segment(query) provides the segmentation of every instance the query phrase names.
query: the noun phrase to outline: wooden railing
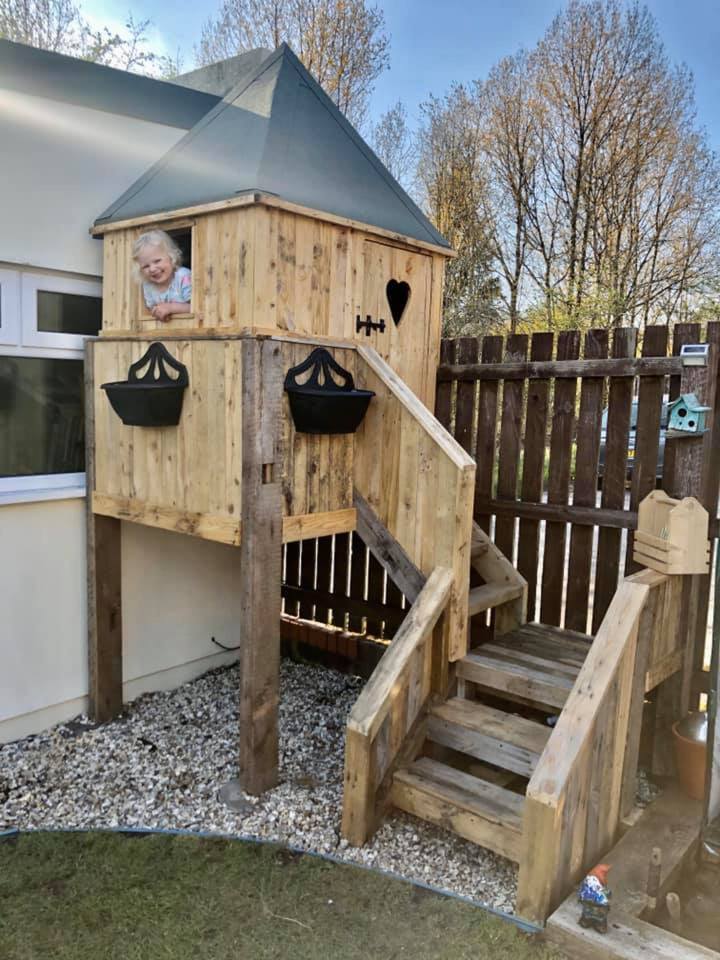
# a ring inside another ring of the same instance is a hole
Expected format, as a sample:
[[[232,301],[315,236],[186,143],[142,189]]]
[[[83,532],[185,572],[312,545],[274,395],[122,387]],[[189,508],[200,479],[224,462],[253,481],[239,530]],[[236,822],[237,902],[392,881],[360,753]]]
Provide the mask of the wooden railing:
[[[437,567],[449,568],[453,574],[452,586],[443,628],[444,653],[433,672],[433,688],[443,695],[447,692],[448,664],[467,653],[467,613],[475,463],[377,353],[370,348],[357,347],[356,381],[359,387],[372,390],[376,395],[355,438],[354,459],[354,480],[356,489],[411,560],[426,577]]]
[[[682,595],[682,579],[644,570],[624,579],[616,592],[527,789],[523,826],[523,854],[521,858],[517,909],[520,916],[541,924],[576,882],[613,845],[621,820],[634,800],[643,698],[658,671],[667,676],[668,653],[674,655]]]
[[[361,845],[373,834],[382,812],[383,798],[389,791],[389,782],[398,761],[419,747],[424,736],[423,722],[425,707],[430,696],[433,662],[441,653],[442,629],[435,630],[452,594],[454,579],[452,569],[438,567],[431,574],[368,683],[353,707],[347,725],[342,833],[352,844]]]

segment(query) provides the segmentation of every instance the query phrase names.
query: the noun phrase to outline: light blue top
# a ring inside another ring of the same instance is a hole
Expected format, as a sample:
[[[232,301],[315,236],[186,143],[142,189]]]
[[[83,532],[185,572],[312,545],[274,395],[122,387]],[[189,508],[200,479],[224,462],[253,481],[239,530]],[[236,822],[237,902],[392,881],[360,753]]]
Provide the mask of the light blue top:
[[[146,306],[151,309],[159,303],[170,302],[190,303],[192,290],[192,273],[187,267],[178,267],[175,271],[167,290],[159,290],[157,286],[150,282],[143,282],[143,293]]]

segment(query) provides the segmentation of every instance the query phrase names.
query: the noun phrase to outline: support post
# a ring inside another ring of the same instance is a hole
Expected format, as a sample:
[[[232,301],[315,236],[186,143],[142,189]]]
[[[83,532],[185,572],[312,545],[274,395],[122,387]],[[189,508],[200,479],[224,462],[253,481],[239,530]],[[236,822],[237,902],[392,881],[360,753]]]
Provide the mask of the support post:
[[[673,722],[683,717],[692,706],[692,684],[699,660],[701,666],[707,623],[709,574],[684,577],[681,605],[680,626],[684,633],[684,656],[681,671],[664,681],[656,691],[652,772],[656,775],[671,775],[674,771],[670,731]],[[666,439],[663,487],[670,496],[677,498],[692,496],[698,498],[714,518],[717,499],[717,479],[708,475],[709,465],[717,462],[713,455],[712,442],[717,440],[719,424],[712,417],[709,433],[686,437]],[[716,400],[716,383],[718,375],[718,342],[712,342],[707,367],[684,367],[678,386],[671,379],[670,400],[681,394],[694,393],[700,402],[714,407]],[[678,325],[675,330],[674,351],[678,354],[682,344],[698,342],[700,333],[698,325]],[[710,493],[714,482],[714,502]]]
[[[241,343],[242,387],[242,414],[241,561],[240,580],[241,602],[240,685],[240,783],[246,792],[257,795],[275,786],[278,778],[278,720],[281,600],[282,502],[279,455],[282,390],[281,349],[276,341],[246,337]]]
[[[97,722],[104,722],[122,713],[122,621],[121,598],[121,535],[120,520],[93,514],[92,497],[95,488],[94,371],[94,341],[88,339],[85,346],[85,410],[87,558],[88,622],[89,716]]]

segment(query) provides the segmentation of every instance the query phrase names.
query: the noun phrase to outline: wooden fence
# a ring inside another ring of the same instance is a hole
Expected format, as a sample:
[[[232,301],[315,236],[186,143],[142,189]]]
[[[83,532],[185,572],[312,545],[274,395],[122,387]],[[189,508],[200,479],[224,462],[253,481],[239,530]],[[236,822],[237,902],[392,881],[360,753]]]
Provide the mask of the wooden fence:
[[[714,409],[718,405],[717,368],[720,322],[709,323],[705,337],[713,346],[707,368],[683,367],[678,355],[682,345],[706,340],[698,324],[676,324],[671,335],[667,326],[648,326],[640,343],[635,329],[575,331],[475,338],[442,341],[436,416],[477,461],[475,517],[528,581],[528,616],[549,624],[594,633],[603,619],[622,576],[638,568],[632,562],[632,533],[637,521],[637,504],[654,488],[660,458],[662,486],[672,495],[696,495],[716,517],[720,466],[720,418],[715,410],[710,433],[692,440],[667,440],[661,421],[662,404],[691,388]],[[708,577],[700,587],[698,634],[706,627]]]

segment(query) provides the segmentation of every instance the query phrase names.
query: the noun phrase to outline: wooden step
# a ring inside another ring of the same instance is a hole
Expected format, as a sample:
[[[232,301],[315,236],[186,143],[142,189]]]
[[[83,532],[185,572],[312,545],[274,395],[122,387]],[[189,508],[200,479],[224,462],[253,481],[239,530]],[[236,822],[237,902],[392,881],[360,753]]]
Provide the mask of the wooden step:
[[[469,591],[468,608],[468,615],[473,616],[504,603],[521,597],[523,593],[523,588],[514,584],[487,584],[473,588]]]
[[[525,632],[524,627],[509,634],[494,638],[494,643],[501,646],[505,649],[511,649],[567,666],[577,671],[582,666],[587,652],[577,651],[564,645],[551,641],[544,640]]]
[[[459,698],[455,698],[433,706],[428,719],[428,739],[481,761],[486,762],[529,778],[535,767],[551,733],[550,728],[534,721],[472,701]]]
[[[541,641],[545,641],[560,646],[564,649],[574,651],[584,659],[593,641],[593,636],[563,628],[534,622],[522,624],[518,631]]]
[[[574,677],[561,674],[550,660],[545,667],[534,663],[525,663],[518,659],[495,653],[485,653],[483,647],[478,647],[456,663],[457,677],[480,685],[500,694],[515,696],[540,708],[554,711],[563,707],[574,684]]]
[[[451,767],[425,757],[414,762],[411,766],[396,773],[393,779],[391,801],[394,806],[406,812],[452,831],[463,837],[519,863],[521,853],[523,797]]]

